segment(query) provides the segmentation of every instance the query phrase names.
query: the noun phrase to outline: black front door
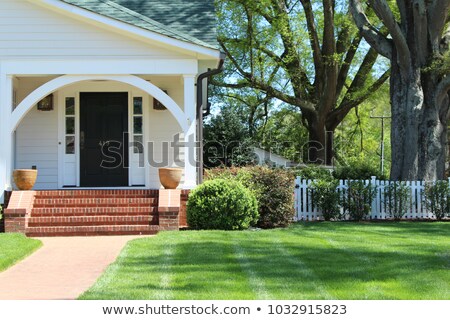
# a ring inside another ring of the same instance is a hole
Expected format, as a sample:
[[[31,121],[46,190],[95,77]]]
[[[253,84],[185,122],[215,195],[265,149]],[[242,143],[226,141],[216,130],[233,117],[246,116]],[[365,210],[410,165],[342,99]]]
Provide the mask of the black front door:
[[[80,183],[81,187],[109,187],[128,186],[128,150],[127,146],[128,138],[128,93],[80,93]]]

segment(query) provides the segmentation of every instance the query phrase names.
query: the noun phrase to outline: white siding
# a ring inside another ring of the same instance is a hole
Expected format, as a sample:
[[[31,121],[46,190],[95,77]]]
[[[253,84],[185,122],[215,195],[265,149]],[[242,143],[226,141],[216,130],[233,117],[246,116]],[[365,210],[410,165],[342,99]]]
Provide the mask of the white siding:
[[[180,138],[182,142],[183,136],[182,131],[177,122],[170,112],[167,110],[161,111],[157,110],[153,110],[153,98],[151,98],[150,107],[148,126],[148,133],[149,131],[148,141],[152,142],[154,147],[154,151],[149,153],[149,157],[153,157],[153,162],[160,163],[165,167],[175,167],[172,143],[176,134],[180,134]],[[174,81],[173,77],[159,77],[151,80],[153,83],[162,89],[169,91],[168,94],[182,109],[184,104],[184,90],[181,78]],[[158,168],[155,166],[149,165],[149,187],[153,189],[159,189],[161,186],[158,174]],[[164,156],[163,153],[163,144],[168,143],[168,155]],[[184,160],[183,150],[181,150],[180,159]],[[184,181],[184,175],[180,184],[181,186]]]
[[[96,26],[91,25],[85,22],[76,20],[58,13],[23,0],[0,0],[0,58],[26,58],[30,57],[43,58],[56,58],[60,57],[71,58],[102,58],[107,57],[116,58],[178,58],[187,56],[156,46],[141,42]]]
[[[57,110],[41,112],[35,106],[26,116],[16,130],[16,145],[15,168],[21,168],[30,169],[33,165],[37,166],[38,172],[38,176],[35,189],[54,189],[58,187],[58,123]]]
[[[38,189],[52,189],[57,188],[58,184],[58,124],[57,107],[54,111],[39,112],[35,106],[26,116],[17,128],[15,138],[15,168],[20,169],[28,169],[35,165],[38,169],[38,177],[35,187]],[[15,89],[18,104],[22,100],[35,89],[49,80],[51,78],[45,77],[35,77],[29,78],[14,79]]]
[[[278,155],[264,150],[256,147],[254,149],[254,153],[257,158],[258,164],[262,165],[267,164],[269,164],[277,166],[289,166],[293,163],[292,161],[288,159]]]

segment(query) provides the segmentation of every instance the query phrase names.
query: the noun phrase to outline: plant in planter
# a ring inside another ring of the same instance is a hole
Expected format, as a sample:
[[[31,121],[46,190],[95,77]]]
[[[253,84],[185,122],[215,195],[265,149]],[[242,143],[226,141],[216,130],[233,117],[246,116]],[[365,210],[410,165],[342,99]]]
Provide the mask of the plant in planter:
[[[19,190],[31,190],[36,182],[38,171],[37,169],[17,169],[13,171],[13,179],[15,184]]]
[[[165,189],[176,189],[178,186],[181,180],[182,173],[182,169],[180,168],[159,168],[159,178],[161,183]]]

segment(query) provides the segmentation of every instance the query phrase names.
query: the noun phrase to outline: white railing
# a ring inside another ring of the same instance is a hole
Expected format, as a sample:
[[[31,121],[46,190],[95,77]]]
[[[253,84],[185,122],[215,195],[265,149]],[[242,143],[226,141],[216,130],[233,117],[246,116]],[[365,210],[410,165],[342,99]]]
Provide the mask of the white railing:
[[[296,214],[295,219],[299,221],[303,220],[310,221],[323,219],[320,210],[314,205],[310,187],[312,180],[305,180],[298,176],[295,181],[295,208]],[[405,183],[411,189],[411,194],[408,212],[402,217],[405,219],[434,219],[435,217],[432,213],[428,211],[426,204],[425,192],[425,183],[421,181],[409,181]],[[368,217],[370,219],[385,219],[392,218],[386,210],[386,203],[384,197],[384,190],[390,181],[377,180],[375,176],[371,178],[373,179],[364,181],[366,185],[370,184],[376,187],[376,195],[372,203],[372,207],[371,212]],[[337,191],[344,195],[348,187],[348,180],[340,180]],[[343,218],[348,219],[348,216]]]

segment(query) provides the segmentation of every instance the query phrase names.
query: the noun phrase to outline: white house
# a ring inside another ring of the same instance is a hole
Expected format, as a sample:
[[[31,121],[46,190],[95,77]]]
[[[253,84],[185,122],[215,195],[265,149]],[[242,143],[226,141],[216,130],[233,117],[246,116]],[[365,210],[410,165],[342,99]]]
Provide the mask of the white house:
[[[268,165],[278,167],[287,167],[285,168],[294,167],[298,165],[298,164],[292,161],[291,160],[269,151],[256,147],[255,148],[254,146],[253,151],[256,157],[256,160],[259,165]]]
[[[127,1],[123,0],[0,0],[0,192],[3,199],[4,190],[13,190],[12,173],[14,169],[38,167],[36,190],[58,190],[70,188],[133,188],[160,189],[157,167],[181,166],[185,169],[181,188],[190,189],[197,184],[196,156],[198,151],[195,146],[197,126],[198,108],[196,81],[205,86],[207,71],[217,69],[223,58],[216,41],[213,3],[209,0],[178,0],[168,1],[146,0]]]

